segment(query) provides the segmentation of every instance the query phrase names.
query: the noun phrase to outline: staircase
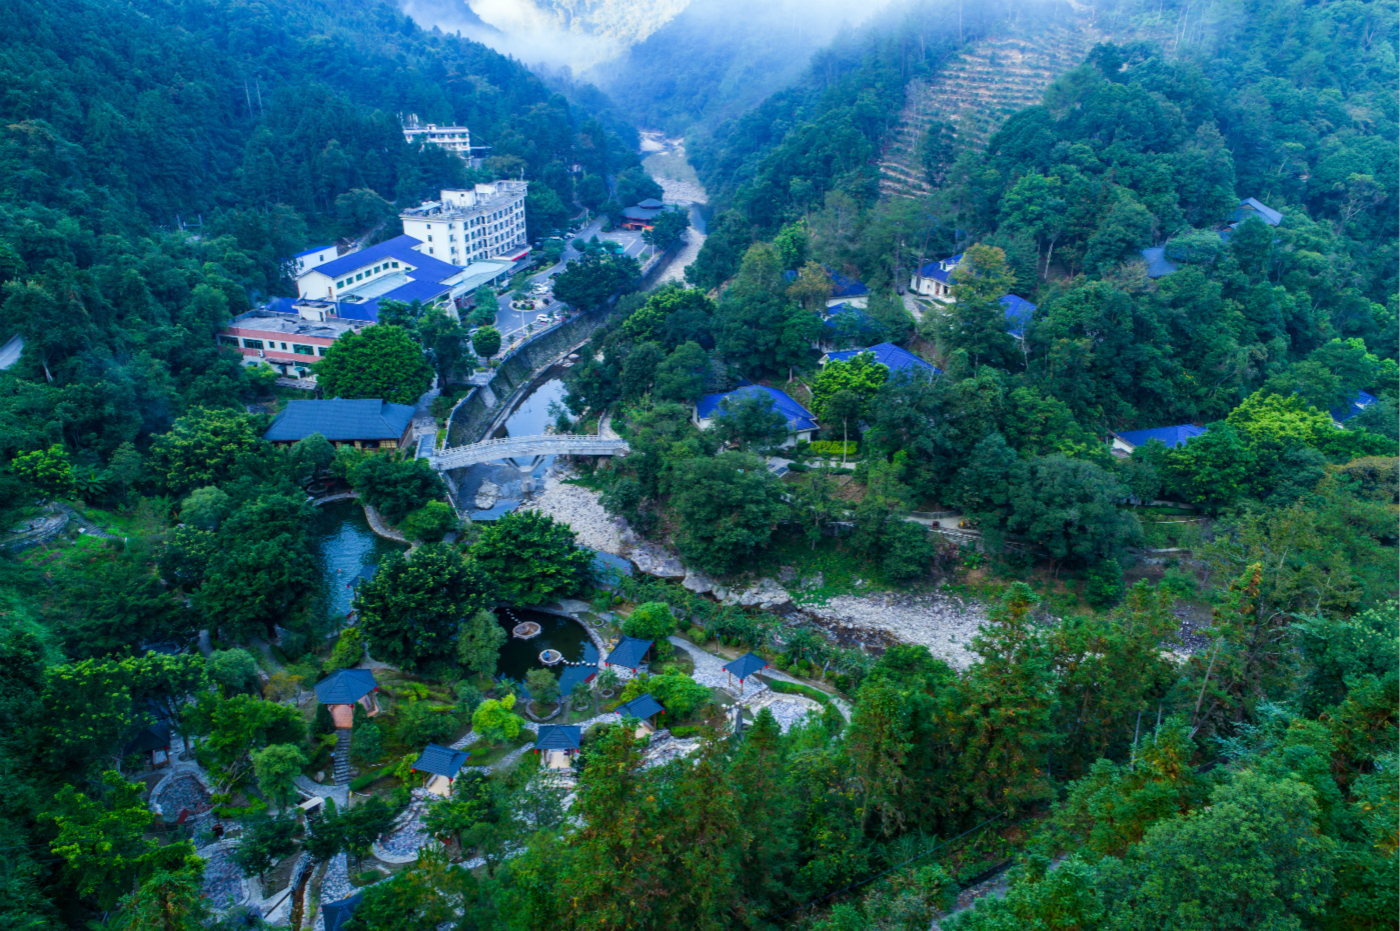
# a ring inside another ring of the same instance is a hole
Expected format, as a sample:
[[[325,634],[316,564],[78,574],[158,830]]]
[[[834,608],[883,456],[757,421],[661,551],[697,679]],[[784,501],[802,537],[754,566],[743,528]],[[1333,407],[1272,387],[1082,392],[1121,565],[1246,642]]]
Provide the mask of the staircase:
[[[350,763],[349,759],[352,731],[348,729],[337,729],[336,734],[337,739],[333,756],[334,766],[334,783],[339,786],[348,784],[350,777]]]

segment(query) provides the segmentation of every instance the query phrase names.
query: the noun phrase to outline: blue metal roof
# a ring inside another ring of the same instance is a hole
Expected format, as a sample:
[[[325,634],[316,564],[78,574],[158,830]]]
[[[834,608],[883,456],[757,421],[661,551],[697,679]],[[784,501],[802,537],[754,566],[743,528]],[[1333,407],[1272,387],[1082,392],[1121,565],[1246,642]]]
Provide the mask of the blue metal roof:
[[[332,441],[400,439],[408,429],[414,416],[415,407],[374,399],[332,399],[328,400],[292,400],[272,423],[263,437],[270,442],[298,441],[317,432]]]
[[[1037,306],[1014,294],[1008,294],[998,299],[1005,309],[1005,318],[1009,326],[1008,331],[1011,335],[1022,338]]]
[[[590,681],[598,672],[598,667],[594,665],[569,665],[564,668],[559,681],[559,687],[561,695],[569,695],[578,683]]]
[[[301,258],[306,256],[329,251],[334,253],[336,249],[335,244],[316,247],[295,254],[294,258]]]
[[[891,343],[884,342],[863,350],[844,350],[827,353],[827,361],[846,361],[862,353],[871,353],[877,363],[886,365],[892,373],[910,368],[932,374],[939,374],[941,370],[904,349]]]
[[[1141,254],[1147,263],[1147,274],[1149,278],[1160,278],[1177,271],[1177,266],[1165,257],[1165,246],[1142,249]]]
[[[1115,435],[1135,447],[1143,445],[1153,440],[1160,441],[1169,448],[1175,448],[1183,445],[1190,440],[1207,432],[1205,428],[1189,424],[1120,432]]]
[[[785,417],[791,430],[798,431],[817,429],[817,423],[814,415],[784,392],[767,386],[755,385],[748,385],[726,393],[704,395],[697,404],[697,414],[699,419],[708,419],[718,412],[722,417],[721,403],[724,399],[732,397],[736,399],[757,394],[765,394],[770,397],[773,408]]]
[[[577,725],[541,725],[538,730],[535,748],[542,750],[578,750],[581,745],[581,727]]]
[[[435,774],[452,779],[456,776],[469,757],[469,753],[429,742],[413,765],[414,770]]]
[[[644,720],[665,711],[664,707],[651,694],[643,694],[631,701],[618,706],[615,710],[621,717],[632,717]]]
[[[831,297],[856,297],[870,294],[868,287],[858,280],[834,271],[827,265],[822,265],[832,283],[833,289]],[[795,270],[788,270],[783,273],[786,281],[795,281],[799,276],[799,272]]]
[[[321,908],[324,921],[325,931],[341,931],[348,922],[363,900],[363,893],[357,891],[354,895],[338,901],[329,903],[324,903]]]
[[[414,237],[404,234],[320,265],[315,271],[333,277],[358,270],[386,259],[396,259],[413,267],[412,276],[418,279],[431,277],[438,281],[454,274],[461,268],[415,250],[422,242]]]
[[[879,331],[879,325],[875,320],[858,308],[842,303],[827,309],[827,315],[823,321],[823,325],[830,330],[838,332],[843,328],[855,335],[866,333],[875,333]]]
[[[934,279],[945,283],[949,282],[951,273],[961,262],[965,253],[960,253],[942,260],[928,263],[920,267],[918,273],[921,277]],[[949,266],[945,270],[944,265]]]
[[[314,690],[320,704],[351,704],[369,694],[378,686],[372,671],[365,669],[339,669],[315,685]]]
[[[748,652],[722,667],[727,672],[741,679],[745,678],[769,666],[768,662],[752,652]]]
[[[1334,422],[1342,423],[1352,418],[1371,405],[1375,403],[1377,399],[1372,395],[1364,391],[1359,391],[1346,406],[1334,409],[1330,412]]]
[[[1238,208],[1231,213],[1230,219],[1237,221],[1242,221],[1252,216],[1257,217],[1270,226],[1278,226],[1283,218],[1282,213],[1271,208],[1251,196],[1241,201]]]
[[[641,663],[653,641],[635,638],[624,635],[616,646],[609,654],[605,661],[609,665],[616,665],[635,670]]]

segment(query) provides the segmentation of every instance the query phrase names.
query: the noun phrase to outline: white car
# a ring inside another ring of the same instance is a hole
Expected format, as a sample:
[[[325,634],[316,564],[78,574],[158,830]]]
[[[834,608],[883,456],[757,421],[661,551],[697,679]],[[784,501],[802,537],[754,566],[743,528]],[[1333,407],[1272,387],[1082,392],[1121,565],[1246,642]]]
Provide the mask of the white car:
[[[543,314],[537,314],[536,319],[537,322],[548,322],[551,318],[547,315]]]

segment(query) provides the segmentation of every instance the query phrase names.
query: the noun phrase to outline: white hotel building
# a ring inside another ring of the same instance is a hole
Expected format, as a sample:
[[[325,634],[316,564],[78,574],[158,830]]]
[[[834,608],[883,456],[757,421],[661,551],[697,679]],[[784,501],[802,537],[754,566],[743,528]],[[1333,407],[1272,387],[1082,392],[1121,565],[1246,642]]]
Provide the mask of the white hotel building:
[[[445,262],[463,266],[482,259],[499,258],[517,261],[529,252],[526,241],[525,202],[529,182],[499,180],[475,186],[472,190],[443,190],[439,201],[425,203],[400,214],[405,234],[424,244],[417,250]]]

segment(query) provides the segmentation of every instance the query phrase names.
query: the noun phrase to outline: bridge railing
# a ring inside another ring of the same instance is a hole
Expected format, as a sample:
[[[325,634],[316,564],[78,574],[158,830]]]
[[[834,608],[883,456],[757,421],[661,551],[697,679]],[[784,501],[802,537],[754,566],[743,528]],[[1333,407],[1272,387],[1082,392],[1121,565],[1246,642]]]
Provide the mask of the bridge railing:
[[[430,462],[437,469],[449,469],[499,458],[510,458],[516,455],[545,453],[582,454],[612,454],[626,452],[628,448],[626,441],[589,436],[580,436],[565,434],[546,434],[520,437],[509,437],[435,450]]]

